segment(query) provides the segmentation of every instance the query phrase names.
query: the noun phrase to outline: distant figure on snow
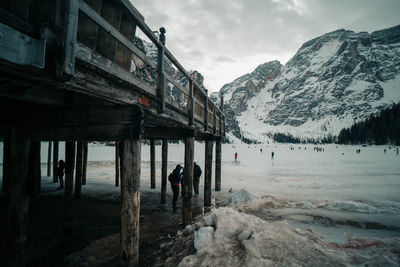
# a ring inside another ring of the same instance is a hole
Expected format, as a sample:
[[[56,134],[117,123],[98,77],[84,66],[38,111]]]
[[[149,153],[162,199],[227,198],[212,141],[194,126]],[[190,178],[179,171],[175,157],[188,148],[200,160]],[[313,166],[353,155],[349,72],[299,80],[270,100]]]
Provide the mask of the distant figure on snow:
[[[399,150],[400,149],[396,148],[396,154],[399,155]]]
[[[274,152],[271,152],[271,159],[274,159]]]
[[[168,179],[171,185],[171,188],[173,192],[173,202],[172,200],[173,211],[176,212],[177,210],[177,202],[179,195],[179,193],[180,189],[179,189],[181,181],[182,181],[182,176],[181,169],[182,169],[181,165],[178,164],[176,167],[168,177]]]
[[[237,162],[237,158],[238,154],[236,151],[234,155],[235,161],[236,162]]]
[[[166,41],[166,37],[165,36],[166,31],[164,27],[162,27],[158,30],[160,31],[159,39],[162,44],[165,45]]]
[[[260,148],[260,152],[262,153],[262,148]]]
[[[202,173],[202,171],[199,165],[198,166],[196,162],[194,162],[194,166],[193,183],[195,195],[199,195],[199,187],[200,177]]]
[[[386,154],[386,147],[384,150],[384,154]]]
[[[58,163],[57,171],[57,175],[59,180],[60,185],[57,189],[57,190],[62,189],[63,189],[63,184],[64,186],[63,179],[65,167],[65,162],[62,160],[61,159]]]

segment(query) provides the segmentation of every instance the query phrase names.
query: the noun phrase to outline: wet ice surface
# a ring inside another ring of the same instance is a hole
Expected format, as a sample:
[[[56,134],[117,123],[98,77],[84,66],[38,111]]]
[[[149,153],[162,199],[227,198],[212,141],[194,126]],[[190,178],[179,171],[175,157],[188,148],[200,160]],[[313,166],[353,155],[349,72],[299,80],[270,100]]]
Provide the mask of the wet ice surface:
[[[201,262],[213,265],[220,264],[259,266],[275,264],[282,265],[318,265],[322,262],[333,265],[348,264],[399,265],[400,237],[400,156],[396,155],[395,149],[381,146],[368,147],[324,145],[324,152],[316,152],[311,145],[286,145],[282,144],[256,145],[226,145],[222,146],[222,193],[212,193],[219,200],[225,200],[231,206],[225,210],[215,210],[204,218],[200,218],[198,225],[189,231],[197,253],[181,261],[181,266],[196,266]],[[87,197],[98,197],[115,200],[119,199],[120,188],[114,186],[114,148],[89,144],[88,184],[82,188],[82,196]],[[143,195],[150,191],[150,181],[149,146],[143,145],[142,151],[141,191]],[[182,165],[184,156],[184,144],[169,144],[168,162],[168,174],[178,163]],[[203,169],[200,189],[203,193],[204,171],[204,144],[196,143],[195,152],[195,159]],[[160,187],[161,166],[161,146],[156,146],[157,191]],[[47,144],[42,144],[42,175],[46,173],[46,160]],[[57,184],[48,184],[43,190],[53,191]],[[168,185],[168,203],[170,203],[171,191]],[[238,152],[238,162],[234,160],[234,152]],[[141,203],[145,205],[158,205],[158,203]],[[181,232],[177,238],[186,238]],[[361,148],[361,154],[356,153],[357,148]],[[59,154],[63,155],[62,145]],[[287,262],[284,255],[292,261]],[[384,147],[388,151],[384,155]],[[274,159],[270,158],[274,151]],[[222,261],[215,261],[218,257]]]

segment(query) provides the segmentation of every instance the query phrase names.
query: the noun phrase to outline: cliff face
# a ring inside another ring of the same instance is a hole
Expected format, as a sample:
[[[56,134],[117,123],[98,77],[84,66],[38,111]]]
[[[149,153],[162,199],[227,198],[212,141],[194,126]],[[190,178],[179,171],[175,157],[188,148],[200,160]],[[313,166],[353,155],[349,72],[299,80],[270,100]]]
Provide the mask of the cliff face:
[[[262,141],[268,133],[289,133],[299,137],[318,138],[331,135],[337,135],[341,129],[366,118],[371,114],[378,112],[392,103],[400,102],[400,26],[392,28],[374,32],[370,34],[365,32],[357,33],[346,30],[339,30],[328,33],[304,43],[295,55],[285,66],[281,66],[277,61],[270,62],[260,65],[253,73],[247,74],[230,83],[223,86],[218,94],[224,94],[227,113],[227,129],[238,137],[242,135],[247,138]]]

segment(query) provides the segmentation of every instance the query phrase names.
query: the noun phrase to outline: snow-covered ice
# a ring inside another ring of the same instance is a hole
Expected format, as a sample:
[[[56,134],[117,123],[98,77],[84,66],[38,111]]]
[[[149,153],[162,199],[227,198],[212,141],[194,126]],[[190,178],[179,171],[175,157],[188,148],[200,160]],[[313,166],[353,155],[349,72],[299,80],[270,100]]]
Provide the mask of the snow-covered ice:
[[[365,147],[349,146],[323,145],[324,152],[316,152],[313,145],[267,144],[262,145],[226,144],[222,146],[222,192],[213,192],[213,197],[230,206],[215,209],[200,219],[195,228],[193,245],[196,249],[196,254],[187,257],[181,262],[181,266],[200,266],[230,264],[234,266],[307,265],[400,265],[399,254],[400,240],[400,155],[397,155],[394,147],[374,146]],[[89,160],[87,185],[82,188],[82,197],[94,196],[109,199],[119,199],[120,189],[114,186],[114,147],[89,144]],[[143,144],[142,151],[141,191],[145,193],[150,191],[150,160],[149,146]],[[172,171],[176,164],[182,164],[184,157],[184,144],[169,144],[168,162],[168,172]],[[204,169],[204,143],[195,143],[195,161]],[[161,186],[161,146],[156,146],[157,191]],[[42,175],[46,174],[47,143],[42,143]],[[53,193],[57,185],[44,177],[42,182],[46,192]],[[3,146],[0,142],[0,163],[2,163]],[[199,189],[203,192],[204,175]],[[238,161],[234,160],[234,152],[238,152]],[[61,144],[60,153],[62,159],[64,148]],[[2,165],[0,165],[0,177],[2,174]],[[361,154],[355,153],[360,148]],[[270,158],[274,151],[274,159]],[[212,184],[214,189],[214,178]]]

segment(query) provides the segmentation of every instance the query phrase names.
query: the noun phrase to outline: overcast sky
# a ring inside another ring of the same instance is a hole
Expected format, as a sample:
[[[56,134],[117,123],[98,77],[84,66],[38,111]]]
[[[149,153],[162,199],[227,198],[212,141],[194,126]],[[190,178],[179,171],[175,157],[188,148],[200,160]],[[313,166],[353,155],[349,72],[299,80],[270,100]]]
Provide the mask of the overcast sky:
[[[279,60],[283,65],[292,57],[304,42],[328,32],[343,28],[357,32],[362,31],[370,32],[394,26],[400,24],[400,0],[130,0],[133,4],[145,18],[146,23],[154,30],[158,30],[160,26],[166,27],[166,46],[187,70],[197,70],[205,76],[204,85],[212,92],[217,91],[225,84],[246,73],[253,71],[255,67],[267,61]]]

